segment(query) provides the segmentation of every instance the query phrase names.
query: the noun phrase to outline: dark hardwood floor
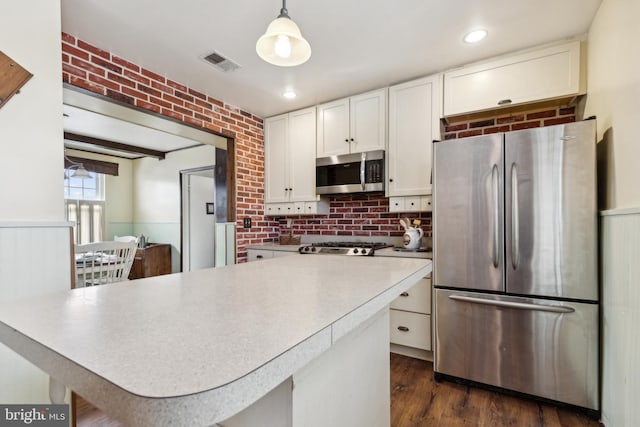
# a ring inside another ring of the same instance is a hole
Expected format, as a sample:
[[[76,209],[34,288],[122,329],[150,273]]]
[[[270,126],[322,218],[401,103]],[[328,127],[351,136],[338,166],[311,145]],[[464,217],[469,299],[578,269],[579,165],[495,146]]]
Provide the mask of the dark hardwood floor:
[[[437,384],[433,379],[432,363],[391,353],[391,427],[455,427],[459,426],[478,427],[499,427],[506,426],[529,427],[599,427],[603,425],[573,410],[477,388],[445,381]],[[78,396],[76,408],[77,427],[121,427],[121,424],[113,420]]]
[[[595,427],[603,426],[598,422],[590,419],[581,413],[573,410],[477,388],[446,381],[438,383],[433,380],[433,363],[394,354],[391,354],[391,427],[455,427],[459,426],[490,427],[515,426],[522,427]]]

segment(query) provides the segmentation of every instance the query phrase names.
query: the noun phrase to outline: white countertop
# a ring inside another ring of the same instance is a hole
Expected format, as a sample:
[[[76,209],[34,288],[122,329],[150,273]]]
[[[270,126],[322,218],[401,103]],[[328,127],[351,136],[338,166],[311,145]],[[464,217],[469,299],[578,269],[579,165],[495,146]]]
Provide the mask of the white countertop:
[[[332,345],[338,339],[384,307],[432,269],[430,261],[422,259],[371,257],[326,256],[281,257],[264,261],[73,290],[32,299],[23,303],[0,306],[0,339],[64,384],[128,424],[157,425],[172,422],[185,425],[210,424],[225,419],[252,403]]]

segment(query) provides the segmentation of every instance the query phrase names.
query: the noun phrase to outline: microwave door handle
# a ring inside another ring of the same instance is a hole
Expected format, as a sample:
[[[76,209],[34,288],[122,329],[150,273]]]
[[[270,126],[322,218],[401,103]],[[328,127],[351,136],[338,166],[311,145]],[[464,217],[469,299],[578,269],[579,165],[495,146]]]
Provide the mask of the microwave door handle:
[[[366,153],[362,153],[361,155],[360,176],[361,185],[362,191],[365,191],[365,177],[366,157]]]

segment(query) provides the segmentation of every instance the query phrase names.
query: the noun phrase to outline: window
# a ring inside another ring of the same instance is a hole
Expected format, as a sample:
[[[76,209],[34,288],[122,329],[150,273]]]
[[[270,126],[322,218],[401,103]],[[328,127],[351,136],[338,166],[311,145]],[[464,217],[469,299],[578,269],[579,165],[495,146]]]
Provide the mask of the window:
[[[91,178],[85,179],[75,178],[71,176],[75,169],[65,169],[64,190],[66,216],[68,221],[74,222],[74,235],[76,244],[81,244],[104,240],[105,181],[105,174],[91,172]]]

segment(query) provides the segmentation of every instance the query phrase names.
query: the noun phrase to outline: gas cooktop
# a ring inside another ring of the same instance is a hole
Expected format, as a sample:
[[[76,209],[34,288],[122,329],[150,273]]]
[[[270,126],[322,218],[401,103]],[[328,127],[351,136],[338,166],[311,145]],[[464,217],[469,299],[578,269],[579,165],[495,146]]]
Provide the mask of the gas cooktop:
[[[376,249],[391,247],[392,245],[382,242],[321,242],[319,243],[314,243],[310,245],[306,245],[299,248],[299,253],[304,254],[329,254],[348,255],[352,256],[356,255],[361,256],[373,256]]]

